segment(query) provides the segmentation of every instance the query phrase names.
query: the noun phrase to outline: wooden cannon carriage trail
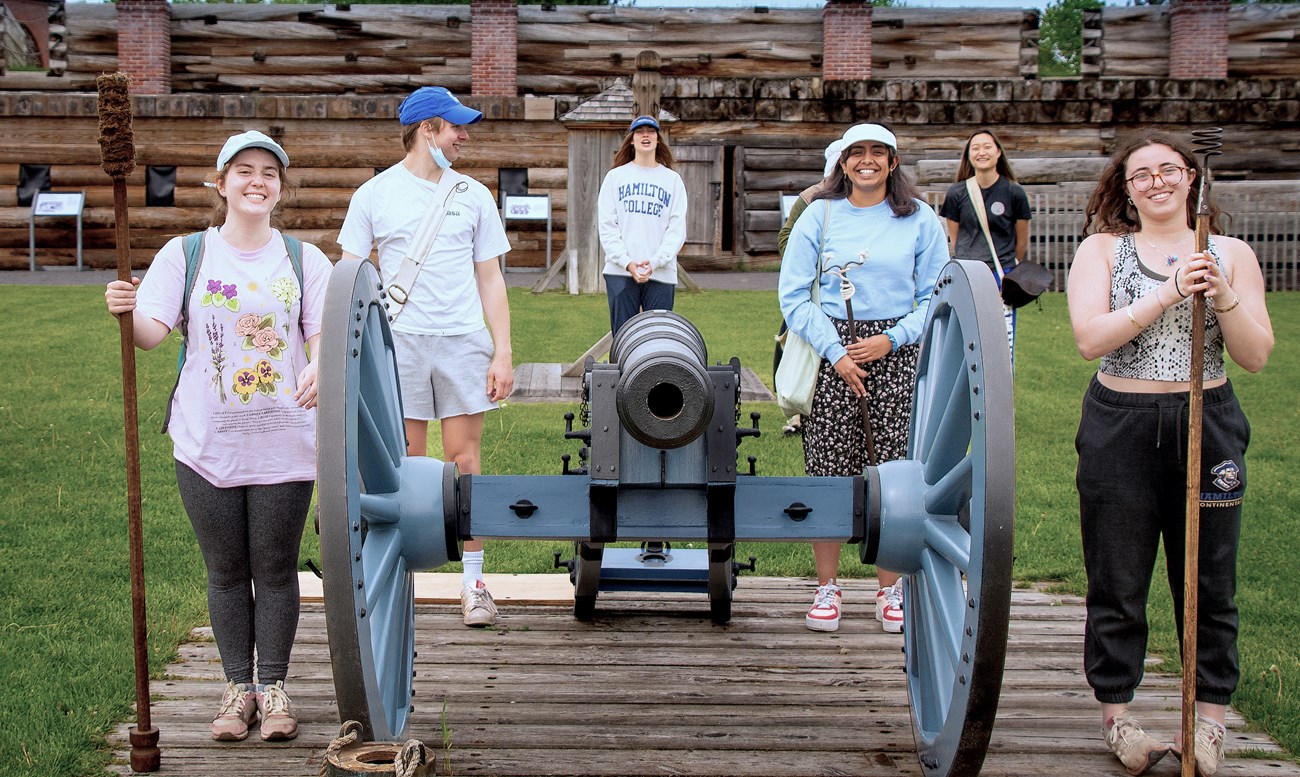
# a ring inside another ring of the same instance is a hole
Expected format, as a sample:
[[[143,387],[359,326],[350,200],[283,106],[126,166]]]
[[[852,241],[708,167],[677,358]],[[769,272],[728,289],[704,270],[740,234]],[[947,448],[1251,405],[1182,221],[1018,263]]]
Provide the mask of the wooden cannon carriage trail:
[[[846,618],[836,634],[810,633],[803,623],[812,580],[741,576],[728,626],[713,625],[704,597],[603,594],[593,623],[575,621],[567,575],[488,576],[502,609],[495,629],[473,630],[461,626],[456,575],[418,575],[414,736],[438,752],[438,775],[593,777],[684,775],[703,777],[912,777],[921,775],[910,728],[899,636],[882,633],[872,614],[875,580],[844,580]],[[1002,701],[982,774],[988,777],[1118,777],[1125,773],[1101,742],[1097,708],[1082,675],[1083,600],[1024,587],[1014,592]],[[196,632],[162,679],[153,681],[153,720],[162,733],[162,773],[190,777],[316,777],[326,748],[339,729],[318,580],[308,577],[288,685],[302,724],[298,739],[283,743],[217,743],[209,738],[208,722],[223,682],[216,646],[205,629]],[[1285,759],[1266,735],[1251,731],[1235,712],[1229,716],[1228,758],[1220,774],[1232,777],[1298,777],[1300,767]],[[1174,736],[1179,714],[1179,680],[1152,664],[1136,709],[1149,729]],[[112,739],[123,775],[128,746],[123,726]],[[1178,761],[1166,759],[1148,773],[1157,777],[1178,775]],[[451,750],[441,752],[444,705]]]

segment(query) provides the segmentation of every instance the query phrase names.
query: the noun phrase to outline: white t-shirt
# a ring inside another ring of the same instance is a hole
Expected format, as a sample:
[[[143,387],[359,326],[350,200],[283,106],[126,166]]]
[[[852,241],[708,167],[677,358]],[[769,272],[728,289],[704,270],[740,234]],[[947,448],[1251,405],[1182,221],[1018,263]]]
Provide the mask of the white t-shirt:
[[[173,402],[169,430],[176,458],[220,488],[314,480],[316,476],[316,411],[299,408],[293,397],[299,373],[307,365],[304,342],[320,332],[324,299],[332,265],[314,245],[303,244],[303,282],[301,291],[281,234],[275,230],[267,244],[254,252],[239,251],[225,241],[215,227],[206,231],[204,256],[195,281],[189,305],[187,353]],[[170,240],[156,255],[138,290],[137,309],[173,329],[180,323],[186,268],[181,236]]]
[[[630,162],[610,170],[605,176],[598,196],[599,238],[606,257],[603,273],[630,276],[626,268],[629,262],[650,259],[652,268],[651,280],[675,285],[677,281],[676,258],[686,239],[687,194],[680,174],[662,165],[647,169]]]
[[[475,332],[485,327],[473,264],[494,259],[511,250],[495,201],[487,187],[463,175],[467,190],[453,195],[441,228],[409,294],[401,315],[391,327],[405,333],[448,336]],[[414,175],[400,162],[361,185],[353,195],[338,241],[344,252],[360,257],[369,257],[373,246],[378,246],[381,276],[386,283],[395,277],[422,221],[430,211],[443,205],[435,200],[436,184]]]

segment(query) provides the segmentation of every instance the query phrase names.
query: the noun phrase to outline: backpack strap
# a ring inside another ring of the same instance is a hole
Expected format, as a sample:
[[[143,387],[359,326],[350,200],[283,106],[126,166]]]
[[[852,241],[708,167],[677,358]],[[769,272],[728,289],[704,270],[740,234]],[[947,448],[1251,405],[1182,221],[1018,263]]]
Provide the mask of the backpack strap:
[[[177,377],[167,401],[161,433],[167,433],[170,422],[173,402],[179,384],[181,371],[187,355],[189,312],[189,302],[203,258],[206,230],[185,235],[182,241],[182,245],[186,263],[185,283],[181,300],[179,328],[181,335],[181,340],[177,364]]]
[[[185,362],[187,354],[189,316],[189,304],[204,255],[206,230],[185,235],[182,242],[186,265],[185,283],[181,304],[179,328],[181,336],[181,342],[177,364],[177,377],[167,402],[161,433],[166,433],[170,422],[172,406],[179,384],[181,371]],[[304,278],[302,258],[303,252],[302,240],[281,233],[298,283],[300,300],[304,287]],[[301,329],[301,301],[300,303],[299,325]]]

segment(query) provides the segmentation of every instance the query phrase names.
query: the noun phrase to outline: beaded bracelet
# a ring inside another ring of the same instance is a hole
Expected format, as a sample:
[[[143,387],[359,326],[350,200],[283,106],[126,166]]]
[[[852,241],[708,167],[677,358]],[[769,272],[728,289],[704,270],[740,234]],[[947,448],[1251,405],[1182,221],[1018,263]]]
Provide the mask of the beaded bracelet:
[[[1132,306],[1131,304],[1126,308],[1126,312],[1128,319],[1136,329],[1140,332],[1144,329],[1136,320],[1132,311]]]
[[[1224,308],[1218,308],[1211,305],[1212,310],[1217,314],[1225,313],[1234,310],[1240,303],[1240,297],[1238,293],[1234,298],[1233,302],[1228,306]]]

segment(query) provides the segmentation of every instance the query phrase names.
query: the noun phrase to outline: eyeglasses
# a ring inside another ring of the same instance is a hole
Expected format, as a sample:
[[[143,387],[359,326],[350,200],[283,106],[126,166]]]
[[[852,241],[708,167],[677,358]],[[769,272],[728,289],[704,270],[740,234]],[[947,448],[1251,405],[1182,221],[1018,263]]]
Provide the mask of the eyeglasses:
[[[1158,177],[1165,185],[1172,186],[1179,184],[1188,168],[1172,165],[1167,165],[1162,167],[1155,173],[1143,170],[1125,180],[1138,192],[1145,192],[1152,189]]]

